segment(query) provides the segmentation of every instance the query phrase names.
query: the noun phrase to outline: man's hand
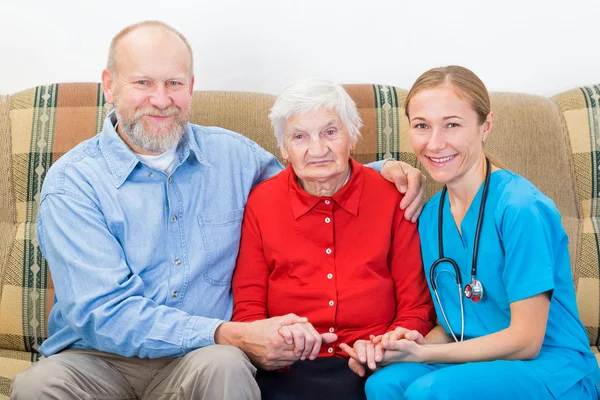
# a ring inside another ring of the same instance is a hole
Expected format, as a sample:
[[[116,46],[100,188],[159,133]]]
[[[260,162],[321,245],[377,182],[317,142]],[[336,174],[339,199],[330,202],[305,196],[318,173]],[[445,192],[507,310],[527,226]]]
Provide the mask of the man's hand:
[[[294,314],[286,314],[288,315],[256,321],[250,323],[226,322],[220,325],[215,332],[215,342],[221,344],[228,344],[236,346],[246,353],[250,359],[256,366],[266,370],[274,370],[286,367],[292,364],[300,358],[294,355],[294,344],[287,344],[284,339],[279,333],[280,328],[298,323],[302,324],[308,322],[307,318],[299,317]]]
[[[403,162],[390,160],[385,162],[381,170],[381,175],[389,181],[395,184],[398,190],[405,195],[400,204],[400,208],[405,210],[404,218],[416,222],[424,206],[426,178],[419,170]]]
[[[337,341],[337,335],[330,333],[319,334],[310,323],[297,323],[284,326],[279,329],[279,334],[283,337],[285,342],[289,345],[294,344],[294,355],[301,360],[305,360],[307,359],[314,360],[318,356],[320,349],[322,343],[331,343]]]

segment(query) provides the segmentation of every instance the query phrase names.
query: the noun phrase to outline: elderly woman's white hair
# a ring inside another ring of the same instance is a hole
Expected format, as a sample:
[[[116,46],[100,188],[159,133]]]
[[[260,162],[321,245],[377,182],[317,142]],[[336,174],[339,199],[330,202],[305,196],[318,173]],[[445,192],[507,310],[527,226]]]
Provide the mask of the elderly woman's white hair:
[[[351,140],[355,142],[361,137],[360,132],[362,122],[354,102],[340,84],[320,79],[306,79],[298,82],[287,87],[276,100],[269,115],[279,147],[283,147],[286,121],[293,116],[313,112],[323,108],[335,111],[348,131]]]

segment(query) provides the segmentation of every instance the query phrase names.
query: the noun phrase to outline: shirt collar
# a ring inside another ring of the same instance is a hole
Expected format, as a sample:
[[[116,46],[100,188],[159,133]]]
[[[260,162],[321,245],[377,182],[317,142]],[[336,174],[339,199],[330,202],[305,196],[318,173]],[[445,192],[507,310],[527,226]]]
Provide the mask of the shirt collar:
[[[318,204],[323,201],[332,200],[343,209],[355,216],[358,216],[358,209],[364,184],[364,167],[351,158],[350,159],[351,175],[349,180],[340,190],[330,197],[324,196],[321,197],[308,194],[300,185],[291,165],[286,168],[285,172],[288,176],[288,189],[290,197],[290,202],[294,218],[297,219],[308,212]]]
[[[119,188],[127,179],[140,160],[122,139],[115,130],[116,118],[116,114],[113,109],[108,115],[104,121],[103,129],[100,134],[99,145],[102,153],[115,180],[116,187]],[[186,161],[191,151],[199,162],[209,166],[210,165],[202,153],[194,137],[191,124],[188,123],[185,130],[184,137],[177,148],[177,154],[178,162],[174,169],[181,164]]]

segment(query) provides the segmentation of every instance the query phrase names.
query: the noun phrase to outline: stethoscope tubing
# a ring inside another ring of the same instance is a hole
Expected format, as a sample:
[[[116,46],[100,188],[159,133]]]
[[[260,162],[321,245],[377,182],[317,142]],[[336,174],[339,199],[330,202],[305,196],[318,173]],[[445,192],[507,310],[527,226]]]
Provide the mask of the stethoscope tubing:
[[[458,292],[461,316],[461,330],[460,341],[462,342],[464,338],[465,315],[464,311],[462,287],[462,281],[459,268],[456,262],[451,258],[444,256],[443,245],[443,210],[447,189],[445,185],[441,192],[438,216],[438,244],[439,258],[433,262],[430,268],[430,280],[433,291],[444,320],[452,336],[457,343],[459,341],[456,336],[448,320],[437,290],[437,278],[435,275],[435,270],[439,264],[447,262],[452,265],[455,273],[455,280],[458,288]],[[491,161],[486,156],[486,173],[476,229],[474,242],[471,274],[473,284],[476,280],[478,253],[478,249],[488,192],[491,170]],[[482,292],[483,290],[481,284],[479,284]]]

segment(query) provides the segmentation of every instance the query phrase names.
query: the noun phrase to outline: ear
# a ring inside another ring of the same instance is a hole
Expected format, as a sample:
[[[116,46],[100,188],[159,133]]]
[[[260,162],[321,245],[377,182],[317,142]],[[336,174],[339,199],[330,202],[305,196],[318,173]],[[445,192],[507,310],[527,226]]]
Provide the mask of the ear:
[[[282,146],[280,149],[281,155],[284,160],[288,160],[289,158],[289,154]]]
[[[101,76],[102,83],[102,87],[105,99],[106,99],[107,103],[114,104],[114,92],[113,87],[115,80],[112,75],[108,70],[109,69],[104,69],[102,73],[102,78]]]
[[[493,123],[493,111],[492,113],[491,110],[486,119],[482,125],[482,142],[484,142],[489,134],[491,130]]]
[[[193,93],[195,81],[195,77],[193,74],[190,81],[190,97]]]

